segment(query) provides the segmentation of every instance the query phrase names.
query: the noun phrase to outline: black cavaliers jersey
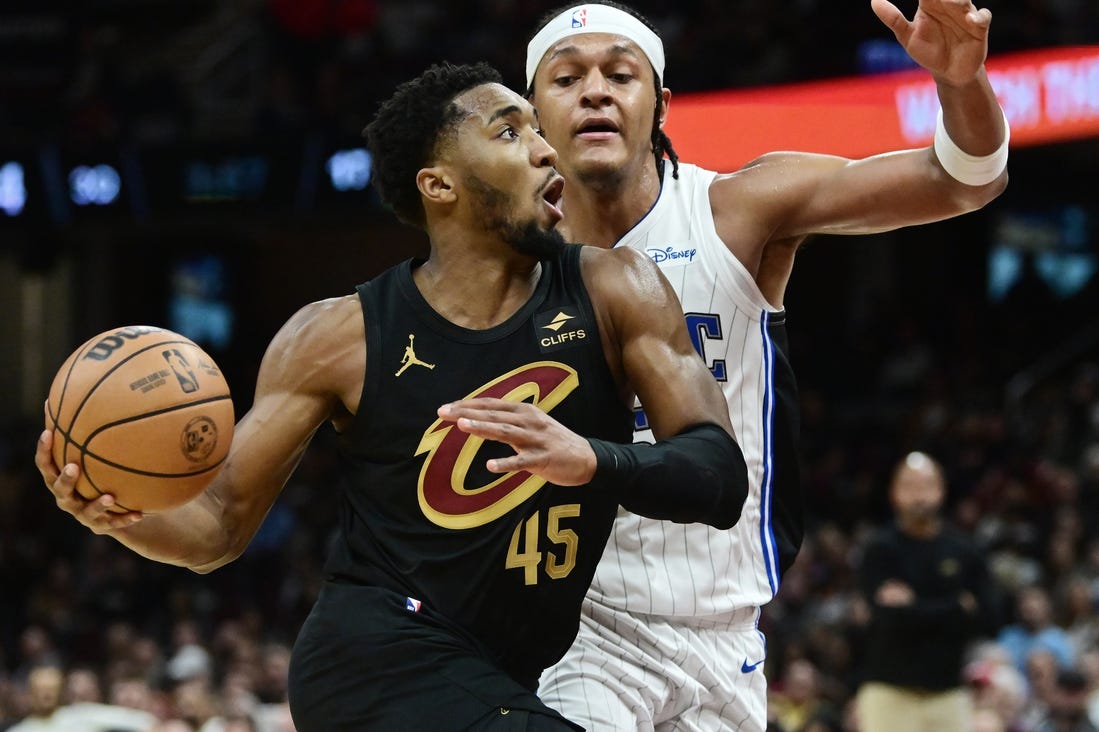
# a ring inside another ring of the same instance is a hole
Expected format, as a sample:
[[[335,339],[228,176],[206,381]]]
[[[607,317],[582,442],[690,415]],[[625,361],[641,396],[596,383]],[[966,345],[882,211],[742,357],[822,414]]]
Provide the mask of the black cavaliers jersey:
[[[541,670],[562,656],[576,634],[581,602],[601,555],[617,509],[617,498],[604,488],[555,486],[525,472],[493,474],[484,469],[486,460],[513,453],[509,447],[467,435],[436,415],[441,404],[465,398],[490,397],[532,402],[578,434],[626,443],[632,439],[632,413],[621,401],[605,360],[592,306],[579,272],[580,246],[568,246],[556,260],[542,263],[541,277],[530,300],[508,320],[488,330],[468,330],[447,321],[430,308],[413,282],[414,260],[403,263],[358,288],[366,325],[367,365],[364,388],[356,418],[340,438],[340,451],[349,479],[343,489],[339,531],[326,569],[332,578],[386,588],[406,596],[409,612],[420,612],[453,624],[458,632],[471,636],[515,678],[533,687]]]

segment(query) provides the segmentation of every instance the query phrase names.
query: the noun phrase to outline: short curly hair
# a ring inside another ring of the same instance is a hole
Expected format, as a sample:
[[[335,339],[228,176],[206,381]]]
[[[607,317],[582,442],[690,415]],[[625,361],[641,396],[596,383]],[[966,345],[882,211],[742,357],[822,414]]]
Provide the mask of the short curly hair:
[[[425,212],[416,180],[417,172],[432,163],[438,154],[440,140],[463,118],[463,113],[452,101],[466,90],[488,83],[502,83],[500,73],[487,63],[456,65],[445,62],[430,67],[416,79],[401,84],[390,98],[383,102],[364,132],[373,157],[374,183],[382,198],[403,222],[422,228],[426,225]]]

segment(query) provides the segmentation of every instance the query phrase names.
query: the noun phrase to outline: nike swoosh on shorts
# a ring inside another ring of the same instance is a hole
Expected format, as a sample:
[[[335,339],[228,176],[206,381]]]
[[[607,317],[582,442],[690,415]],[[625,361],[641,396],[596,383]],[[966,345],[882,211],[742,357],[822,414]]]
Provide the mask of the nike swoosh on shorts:
[[[747,658],[745,658],[742,664],[741,671],[746,674],[754,671],[764,662],[765,658],[750,665]]]

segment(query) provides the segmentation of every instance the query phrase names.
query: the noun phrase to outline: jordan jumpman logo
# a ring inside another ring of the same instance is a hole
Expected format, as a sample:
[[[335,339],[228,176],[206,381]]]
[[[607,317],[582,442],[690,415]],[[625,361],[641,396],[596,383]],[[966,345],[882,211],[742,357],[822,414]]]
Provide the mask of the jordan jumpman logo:
[[[432,371],[435,367],[435,364],[430,364],[418,359],[415,353],[414,346],[414,334],[409,334],[409,344],[405,349],[401,362],[402,366],[394,375],[398,377],[412,365],[416,365],[424,367]]]

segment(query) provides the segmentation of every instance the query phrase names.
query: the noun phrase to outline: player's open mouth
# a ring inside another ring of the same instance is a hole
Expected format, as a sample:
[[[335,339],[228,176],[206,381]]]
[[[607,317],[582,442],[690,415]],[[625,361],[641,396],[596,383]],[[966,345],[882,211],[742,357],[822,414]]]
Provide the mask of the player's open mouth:
[[[559,175],[555,174],[542,190],[541,195],[546,204],[550,208],[555,220],[559,220],[563,218],[563,214],[558,205],[563,193],[565,183],[563,178]]]
[[[591,140],[602,140],[609,139],[619,134],[619,127],[613,121],[608,118],[602,117],[594,117],[586,120],[578,127],[576,135],[584,139]]]

